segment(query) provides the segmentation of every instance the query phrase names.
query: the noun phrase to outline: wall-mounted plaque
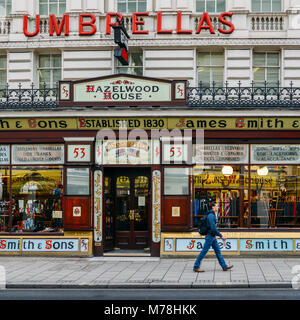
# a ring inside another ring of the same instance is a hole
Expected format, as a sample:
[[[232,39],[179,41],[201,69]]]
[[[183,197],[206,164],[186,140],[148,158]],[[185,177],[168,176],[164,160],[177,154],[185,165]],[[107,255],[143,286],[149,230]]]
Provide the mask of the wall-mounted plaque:
[[[300,145],[251,145],[251,163],[256,164],[263,164],[267,163],[272,164],[277,164],[300,163]]]
[[[64,164],[64,145],[54,144],[29,144],[24,145],[12,145],[12,164]]]
[[[180,207],[172,207],[172,217],[180,217]]]
[[[231,164],[237,163],[235,164],[244,163],[248,163],[249,159],[248,145],[234,144],[202,144],[193,146],[194,156],[194,162],[202,163],[204,160],[204,164],[232,163]]]
[[[75,144],[77,145],[68,145],[68,162],[90,162],[91,156],[91,147],[89,144],[85,144],[81,145]]]
[[[9,164],[10,160],[10,150],[9,145],[0,145],[0,164]]]
[[[103,158],[103,164],[151,164],[151,153],[152,155],[151,141],[145,140],[129,141],[131,140],[109,140],[107,141],[103,141],[103,150],[102,154]],[[96,151],[96,158],[98,153]]]

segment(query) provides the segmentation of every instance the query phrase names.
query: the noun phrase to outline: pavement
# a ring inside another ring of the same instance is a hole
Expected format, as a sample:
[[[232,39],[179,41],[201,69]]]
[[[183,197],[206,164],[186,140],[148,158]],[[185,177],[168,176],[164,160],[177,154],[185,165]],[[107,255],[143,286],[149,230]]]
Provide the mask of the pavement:
[[[206,257],[200,267],[206,271],[202,273],[193,272],[194,257],[176,259],[145,257],[55,257],[1,256],[0,261],[0,271],[5,269],[6,277],[6,288],[83,288],[102,288],[160,288],[164,289],[177,288],[292,288],[292,280],[300,281],[300,257],[264,258],[225,258],[226,263],[234,266],[231,270],[224,272],[214,257]],[[299,280],[297,274],[291,273],[296,270],[299,275]]]

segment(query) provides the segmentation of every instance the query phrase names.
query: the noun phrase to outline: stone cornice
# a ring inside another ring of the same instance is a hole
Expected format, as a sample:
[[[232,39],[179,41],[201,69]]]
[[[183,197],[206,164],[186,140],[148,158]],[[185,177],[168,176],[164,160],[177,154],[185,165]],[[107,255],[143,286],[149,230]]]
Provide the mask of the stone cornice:
[[[285,39],[287,38],[274,39],[246,38],[248,39],[220,38],[203,38],[190,36],[189,38],[157,39],[152,38],[130,39],[130,47],[143,47],[147,48],[156,47],[170,47],[179,48],[188,47],[211,46],[241,47],[249,46],[247,47],[260,46],[272,46],[289,47],[300,46],[300,38]],[[90,48],[101,47],[110,49],[116,47],[112,39],[78,39],[56,39],[52,40],[44,39],[46,40],[41,39],[34,41],[8,41],[0,42],[0,48],[5,49],[27,49],[50,48],[59,48],[63,49],[80,48]]]

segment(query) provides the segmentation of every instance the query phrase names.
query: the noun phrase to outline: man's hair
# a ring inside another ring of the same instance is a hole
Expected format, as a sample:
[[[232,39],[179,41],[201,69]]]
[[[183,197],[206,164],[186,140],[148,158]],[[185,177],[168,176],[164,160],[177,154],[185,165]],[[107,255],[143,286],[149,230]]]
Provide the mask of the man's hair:
[[[210,201],[208,204],[208,209],[211,210],[212,210],[213,207],[217,204],[216,201]]]

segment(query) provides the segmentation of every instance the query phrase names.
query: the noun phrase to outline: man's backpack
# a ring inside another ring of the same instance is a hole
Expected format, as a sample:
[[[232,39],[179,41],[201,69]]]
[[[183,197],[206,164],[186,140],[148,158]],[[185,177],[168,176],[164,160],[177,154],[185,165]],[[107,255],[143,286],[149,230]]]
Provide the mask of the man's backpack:
[[[200,234],[201,235],[207,235],[208,233],[208,228],[209,230],[207,220],[207,215],[203,215],[205,216],[201,218],[198,224],[198,231]]]

